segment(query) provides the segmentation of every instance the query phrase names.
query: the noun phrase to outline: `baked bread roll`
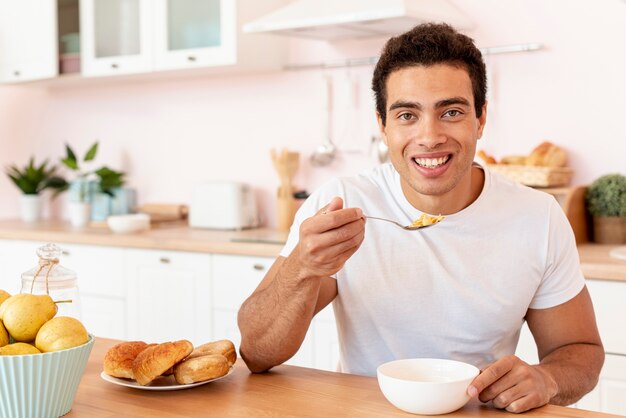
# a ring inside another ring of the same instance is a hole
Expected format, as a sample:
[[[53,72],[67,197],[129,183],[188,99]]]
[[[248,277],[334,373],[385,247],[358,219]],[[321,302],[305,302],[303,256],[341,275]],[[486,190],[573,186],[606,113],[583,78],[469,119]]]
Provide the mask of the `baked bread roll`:
[[[122,378],[133,379],[134,377],[132,369],[133,363],[138,354],[150,346],[157,345],[155,344],[148,344],[142,341],[131,341],[117,344],[108,350],[103,361],[103,369],[105,373],[113,377]]]
[[[477,156],[481,158],[486,164],[495,164],[497,163],[496,159],[492,156],[488,154],[483,150],[478,150],[477,152]]]
[[[515,155],[511,155],[509,156],[504,156],[500,159],[500,163],[502,164],[515,165],[526,165],[527,156]]]
[[[134,378],[139,384],[144,386],[163,374],[176,364],[188,356],[193,350],[193,344],[189,341],[183,340],[172,342],[167,342],[155,345],[147,348],[138,354],[133,363],[132,370]]]
[[[227,359],[230,366],[234,364],[237,358],[236,350],[234,344],[229,340],[219,340],[217,341],[211,342],[195,347],[189,358],[193,358],[210,354],[219,354],[223,355]]]
[[[220,354],[209,354],[205,355],[186,359],[174,367],[174,376],[177,383],[182,384],[189,384],[217,378],[226,375],[230,368],[229,362],[226,357]]]
[[[526,165],[533,166],[558,167],[564,167],[567,162],[566,152],[561,148],[547,141],[545,141],[536,147],[527,158]]]

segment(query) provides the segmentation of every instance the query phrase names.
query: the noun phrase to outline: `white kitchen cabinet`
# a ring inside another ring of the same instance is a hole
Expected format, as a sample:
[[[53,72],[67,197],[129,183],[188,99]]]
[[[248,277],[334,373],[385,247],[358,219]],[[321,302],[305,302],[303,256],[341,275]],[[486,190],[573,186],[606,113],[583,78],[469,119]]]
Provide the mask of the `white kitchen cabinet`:
[[[58,73],[57,16],[57,0],[0,0],[0,82],[15,82],[28,81],[55,77]]]
[[[237,58],[237,51],[236,2],[232,0],[155,0],[155,68],[164,70],[224,65],[235,65]]]
[[[68,244],[59,244],[62,250],[61,264],[66,267],[76,272],[81,301],[81,320],[89,332],[100,337],[120,339],[127,339],[128,334],[127,325],[127,285],[124,275],[124,263],[125,257],[123,248],[114,247]]]
[[[609,353],[617,354],[626,356],[626,335],[624,323],[626,316],[626,283],[617,281],[587,280],[587,286],[593,302],[595,314],[605,351]],[[626,381],[626,374],[623,379]]]
[[[598,384],[595,389],[580,400],[577,404],[577,408],[621,415],[626,415],[626,356],[611,354],[606,354],[605,363],[600,376]]]
[[[215,254],[213,260],[213,310],[214,330],[213,339],[229,338],[239,348],[241,337],[237,323],[237,314],[241,305],[252,293],[273,263],[275,258],[267,257],[257,257],[230,255],[221,255]],[[316,367],[335,370],[337,365],[328,367],[336,356],[332,353],[316,356],[317,342],[326,352],[334,345],[327,341],[326,335],[333,335],[334,320],[331,315],[330,319],[320,312],[324,321],[320,321],[319,316],[314,319],[306,336],[299,350],[286,364],[308,367]]]
[[[152,250],[140,250],[126,249],[125,276],[129,284],[128,305],[128,322],[129,332],[128,339],[150,342],[159,342],[186,339],[197,345],[211,341],[212,334],[211,301],[211,256],[207,254]]]
[[[33,241],[11,240],[0,240],[0,289],[4,290],[13,295],[20,292],[21,286],[21,275],[26,271],[36,266],[38,262],[38,257],[36,253],[37,248],[41,247],[44,243]]]
[[[152,70],[153,62],[154,1],[150,0],[80,0],[81,61],[81,70],[83,75],[98,76],[147,72]]]
[[[314,357],[313,362],[313,367],[319,369],[331,371],[337,371],[339,363],[339,354],[340,350],[336,324],[331,304],[317,314],[313,322],[314,347],[313,352]]]
[[[149,72],[154,71],[214,67],[227,68],[229,72],[238,69],[252,68],[257,69],[268,68],[279,69],[285,61],[287,52],[286,40],[266,34],[241,34],[241,24],[284,4],[285,0],[151,0],[80,0],[81,25],[82,71],[84,75],[93,76]]]

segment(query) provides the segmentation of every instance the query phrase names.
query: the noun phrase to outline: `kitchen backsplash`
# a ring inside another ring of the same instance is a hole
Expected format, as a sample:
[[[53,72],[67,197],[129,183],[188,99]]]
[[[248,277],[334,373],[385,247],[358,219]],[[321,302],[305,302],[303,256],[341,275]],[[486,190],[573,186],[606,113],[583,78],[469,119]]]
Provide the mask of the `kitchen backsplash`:
[[[66,141],[82,154],[95,139],[104,143],[97,160],[128,172],[128,183],[138,190],[138,202],[189,202],[193,184],[209,180],[233,180],[247,182],[254,188],[267,223],[273,226],[276,188],[279,182],[270,160],[270,149],[286,147],[301,154],[301,167],[295,179],[296,186],[312,190],[335,175],[352,174],[379,163],[370,142],[376,128],[370,85],[372,66],[343,69],[290,71],[232,76],[203,76],[162,78],[50,84],[42,83],[0,86],[0,165],[25,161],[34,153],[40,158],[58,158]],[[486,133],[477,146],[497,156],[528,153],[535,145],[547,139],[566,148],[575,173],[573,184],[587,183],[607,172],[625,171],[626,127],[619,117],[626,91],[626,55],[621,53],[626,35],[626,5],[621,2],[592,2],[560,0],[547,3],[537,0],[511,2],[456,0],[456,4],[480,24],[469,33],[481,47],[540,41],[546,46],[542,51],[486,56],[490,79],[490,105]],[[334,42],[291,40],[291,62],[311,63],[348,57],[376,56],[384,40]],[[329,167],[311,167],[308,159],[317,146],[326,140],[324,97],[324,77],[333,77],[335,92],[333,139],[340,150],[339,158]],[[4,176],[0,176],[0,217],[18,217],[17,189]]]

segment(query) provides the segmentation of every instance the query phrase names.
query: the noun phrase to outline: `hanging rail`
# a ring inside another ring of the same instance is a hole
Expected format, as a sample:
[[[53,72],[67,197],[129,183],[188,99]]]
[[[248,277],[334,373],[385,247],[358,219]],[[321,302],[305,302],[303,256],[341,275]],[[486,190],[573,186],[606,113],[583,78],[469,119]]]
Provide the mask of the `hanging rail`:
[[[375,65],[380,57],[363,57],[361,58],[352,58],[306,64],[289,64],[283,67],[286,70],[293,71],[315,69],[325,69],[342,68],[362,66]],[[533,51],[544,49],[544,45],[540,43],[526,43],[524,44],[519,44],[491,47],[479,48],[479,49],[483,55],[492,55],[508,53],[513,53]]]

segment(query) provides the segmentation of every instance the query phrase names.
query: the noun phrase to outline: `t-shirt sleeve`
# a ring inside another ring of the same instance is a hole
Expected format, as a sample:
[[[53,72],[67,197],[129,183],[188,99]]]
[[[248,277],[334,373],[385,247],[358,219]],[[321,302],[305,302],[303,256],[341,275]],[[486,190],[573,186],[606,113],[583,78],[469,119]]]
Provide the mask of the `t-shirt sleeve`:
[[[345,199],[342,187],[340,181],[335,179],[327,183],[311,194],[298,210],[296,214],[288,235],[287,241],[279,255],[286,258],[293,250],[299,241],[299,232],[301,224],[307,219],[317,213],[320,209],[328,204],[333,197],[338,196]]]
[[[578,253],[572,228],[564,213],[555,200],[549,207],[549,221],[546,251],[546,260],[544,274],[538,289],[529,307],[533,309],[545,309],[559,305],[568,301],[577,295],[585,285],[585,280],[581,270]]]

